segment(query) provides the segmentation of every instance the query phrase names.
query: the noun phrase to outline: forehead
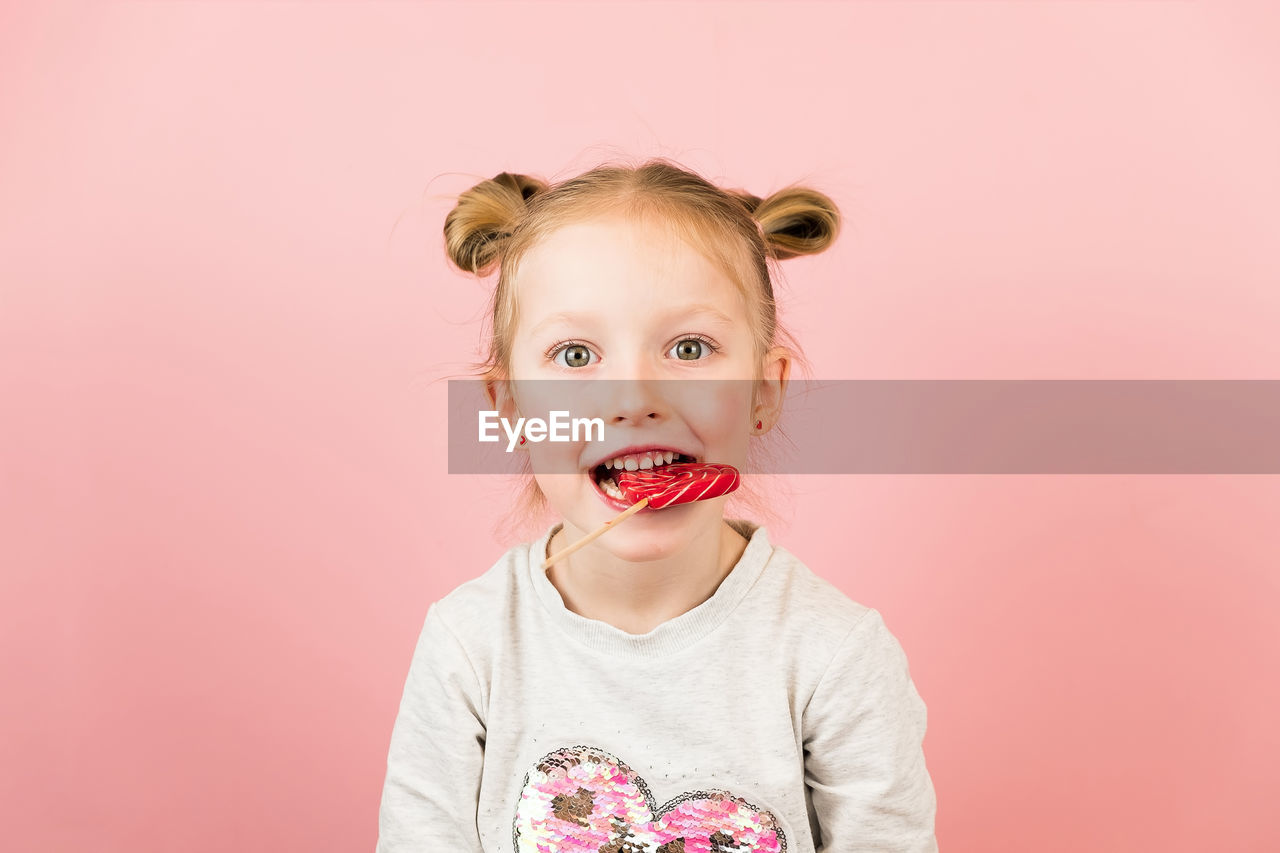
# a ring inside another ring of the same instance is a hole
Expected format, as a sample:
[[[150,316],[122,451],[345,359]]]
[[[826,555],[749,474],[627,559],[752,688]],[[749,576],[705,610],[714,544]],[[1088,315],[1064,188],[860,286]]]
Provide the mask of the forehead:
[[[522,317],[536,324],[538,315],[574,310],[586,313],[628,306],[633,312],[646,305],[710,303],[731,316],[746,316],[738,288],[715,264],[668,229],[647,223],[611,218],[571,224],[556,229],[523,254],[516,278]]]

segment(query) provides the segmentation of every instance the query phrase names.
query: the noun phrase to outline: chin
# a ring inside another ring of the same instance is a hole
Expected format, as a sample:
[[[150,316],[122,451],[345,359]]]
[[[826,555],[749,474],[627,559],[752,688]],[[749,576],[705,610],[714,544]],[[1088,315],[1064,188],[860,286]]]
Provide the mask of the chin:
[[[629,537],[631,541],[624,541],[625,537],[621,529],[609,533],[592,543],[600,545],[617,559],[633,563],[643,563],[668,558],[679,552],[686,543],[673,537],[645,535]],[[603,541],[609,536],[618,537],[610,542]]]

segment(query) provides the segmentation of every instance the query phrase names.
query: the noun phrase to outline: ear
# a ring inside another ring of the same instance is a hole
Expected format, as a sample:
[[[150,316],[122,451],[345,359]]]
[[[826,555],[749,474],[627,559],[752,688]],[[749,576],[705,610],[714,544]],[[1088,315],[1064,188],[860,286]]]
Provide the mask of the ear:
[[[490,380],[485,382],[484,389],[486,401],[490,410],[498,411],[500,417],[514,422],[516,408],[514,399],[511,393],[509,380]]]
[[[786,346],[775,346],[766,353],[762,363],[762,377],[758,382],[755,395],[755,404],[751,415],[753,426],[756,419],[762,421],[761,433],[769,431],[780,418],[792,364],[792,353]]]

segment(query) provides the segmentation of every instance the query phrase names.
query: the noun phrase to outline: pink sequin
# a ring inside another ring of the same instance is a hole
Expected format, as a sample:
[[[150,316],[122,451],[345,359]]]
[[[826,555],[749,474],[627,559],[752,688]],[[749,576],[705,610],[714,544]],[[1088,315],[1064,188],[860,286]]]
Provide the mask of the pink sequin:
[[[579,745],[557,750],[543,757],[527,772],[516,809],[513,831],[513,844],[518,853],[664,853],[786,853],[786,838],[774,815],[722,789],[685,792],[659,808],[644,779],[616,757],[600,749]]]

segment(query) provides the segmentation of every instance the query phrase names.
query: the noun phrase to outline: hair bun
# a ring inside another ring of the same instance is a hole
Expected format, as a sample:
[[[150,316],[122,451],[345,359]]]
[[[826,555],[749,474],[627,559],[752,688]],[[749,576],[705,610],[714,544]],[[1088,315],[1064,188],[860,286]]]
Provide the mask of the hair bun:
[[[782,189],[764,199],[742,192],[734,194],[748,205],[761,228],[771,255],[779,260],[822,252],[833,243],[840,230],[840,213],[834,202],[824,194],[804,187],[793,186]]]
[[[526,213],[528,201],[548,188],[545,182],[527,175],[503,172],[491,179],[483,181],[460,195],[454,209],[445,217],[444,230],[447,257],[461,270],[481,275],[487,274],[499,256],[501,245]]]

